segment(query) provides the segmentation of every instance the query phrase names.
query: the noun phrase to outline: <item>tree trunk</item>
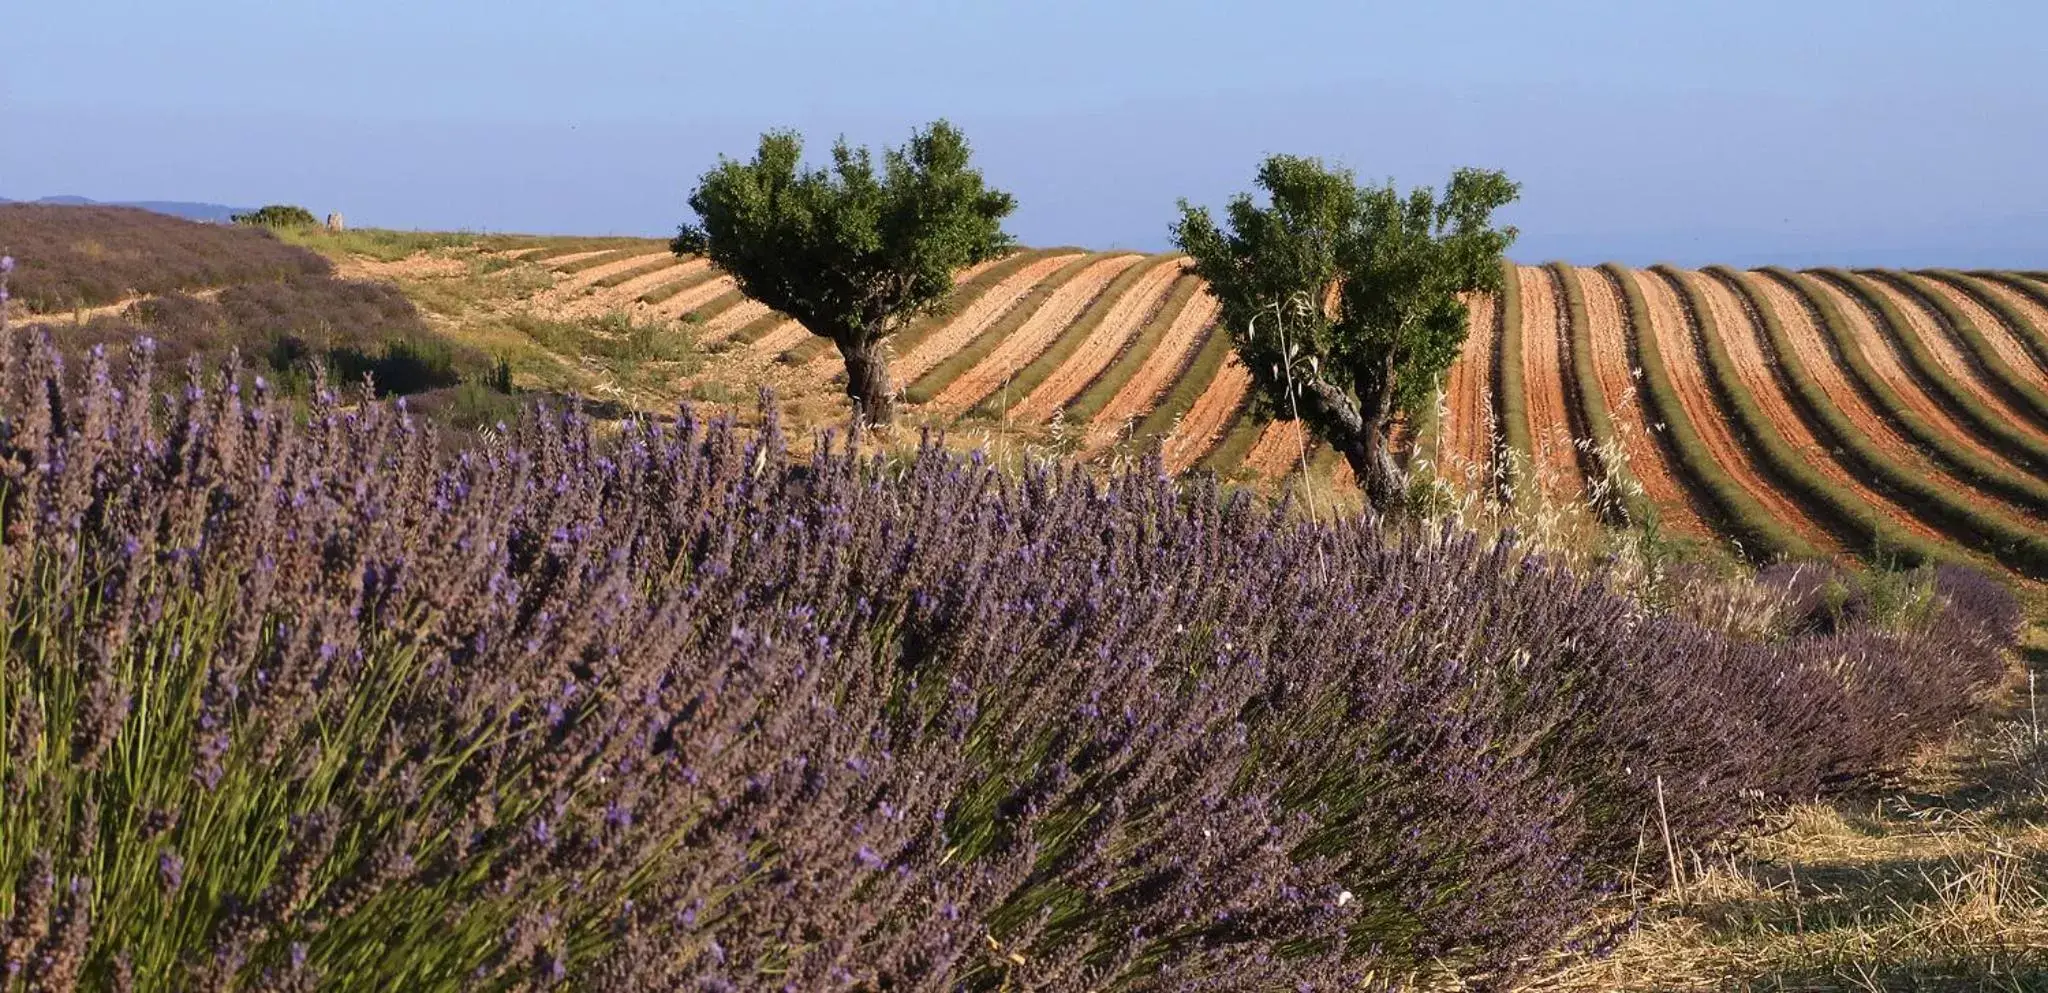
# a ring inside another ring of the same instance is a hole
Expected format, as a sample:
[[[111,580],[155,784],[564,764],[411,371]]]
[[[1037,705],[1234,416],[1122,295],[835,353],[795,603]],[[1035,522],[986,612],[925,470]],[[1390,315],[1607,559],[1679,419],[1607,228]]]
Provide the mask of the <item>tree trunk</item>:
[[[864,426],[885,426],[893,422],[894,398],[889,376],[887,352],[879,341],[870,340],[854,344],[843,339],[836,341],[846,366],[846,392],[853,403],[856,419]]]
[[[1300,398],[1322,414],[1315,419],[1327,427],[1330,443],[1345,457],[1372,508],[1384,514],[1395,513],[1406,500],[1407,476],[1394,459],[1390,439],[1392,423],[1393,378],[1392,357],[1390,353],[1376,376],[1358,377],[1360,401],[1356,408],[1342,392],[1319,380],[1311,382]]]

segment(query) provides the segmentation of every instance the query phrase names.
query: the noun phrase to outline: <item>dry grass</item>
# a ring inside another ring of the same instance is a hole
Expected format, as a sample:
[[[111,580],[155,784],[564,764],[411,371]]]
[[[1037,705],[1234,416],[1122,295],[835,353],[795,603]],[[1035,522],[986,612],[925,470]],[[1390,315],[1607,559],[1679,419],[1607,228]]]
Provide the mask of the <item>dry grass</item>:
[[[1887,787],[1840,803],[1801,805],[1731,852],[1694,855],[1681,889],[1628,900],[1616,916],[1640,913],[1640,926],[1604,958],[1560,959],[1526,993],[1707,990],[1792,991],[2048,990],[2048,733],[2041,724],[2048,701],[2032,701],[2024,677],[1998,711],[1929,753]],[[2039,690],[2048,690],[2048,629],[2036,628],[2023,659]]]

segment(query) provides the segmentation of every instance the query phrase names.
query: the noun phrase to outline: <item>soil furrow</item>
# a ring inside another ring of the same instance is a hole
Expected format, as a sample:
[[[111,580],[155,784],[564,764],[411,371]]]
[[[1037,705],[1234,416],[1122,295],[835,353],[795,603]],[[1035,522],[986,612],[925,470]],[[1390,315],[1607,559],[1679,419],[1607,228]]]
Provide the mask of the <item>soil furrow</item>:
[[[1652,327],[1647,331],[1656,335],[1675,391],[1701,440],[1714,459],[1735,482],[1773,516],[1807,542],[1831,556],[1843,553],[1842,546],[1833,534],[1813,520],[1799,504],[1775,487],[1732,431],[1729,416],[1720,407],[1704,368],[1696,330],[1682,308],[1674,288],[1657,274],[1638,270],[1631,273],[1650,310]]]
[[[1918,337],[1939,368],[1955,383],[1971,392],[1979,402],[1999,416],[2014,430],[2048,445],[2048,432],[2010,401],[1997,383],[1989,381],[1987,374],[1965,352],[1962,346],[1927,304],[1884,279],[1876,279],[1857,272],[1849,277],[1869,292],[1880,294],[1904,315],[1910,332]]]
[[[1485,485],[1490,476],[1495,434],[1492,394],[1492,365],[1499,313],[1497,299],[1488,293],[1468,296],[1469,328],[1458,359],[1453,364],[1445,381],[1444,423],[1439,425],[1436,473],[1440,479],[1470,487]]]
[[[1963,280],[1970,286],[1995,298],[2017,313],[2029,326],[2035,346],[2027,349],[2032,356],[2031,362],[2034,368],[2048,375],[2048,348],[2042,348],[2043,343],[2048,341],[2048,305],[2002,280],[1971,274],[1953,274],[1952,278]]]
[[[1562,319],[1559,297],[1549,271],[1539,267],[1517,266],[1515,271],[1521,292],[1523,322],[1522,357],[1535,470],[1544,492],[1562,503],[1579,503],[1584,497],[1584,482],[1577,453],[1571,406],[1565,387],[1564,365],[1569,329]]]
[[[937,412],[951,417],[971,408],[998,389],[1019,370],[1046,349],[1118,275],[1145,257],[1134,254],[1108,257],[1092,265],[1052,293],[1029,317],[977,364],[946,387],[931,403]]]
[[[1169,472],[1179,472],[1196,463],[1219,442],[1232,417],[1241,407],[1251,383],[1250,374],[1233,353],[1225,362],[1170,436],[1161,443],[1161,458]]]
[[[751,299],[744,299],[705,323],[699,334],[700,342],[708,343],[722,340],[733,332],[769,312],[767,305]]]
[[[1315,454],[1304,426],[1299,420],[1277,420],[1269,422],[1243,463],[1263,478],[1278,479],[1300,470],[1305,445],[1310,458]]]
[[[1691,537],[1707,537],[1713,535],[1699,508],[1697,495],[1684,485],[1656,433],[1662,427],[1654,423],[1643,401],[1641,378],[1630,350],[1626,311],[1619,290],[1604,271],[1575,267],[1573,274],[1583,289],[1595,367],[1630,474],[1659,509],[1659,524],[1664,530]]]
[[[1014,416],[1023,421],[1043,421],[1067,404],[1112,362],[1122,349],[1164,301],[1172,284],[1185,270],[1180,263],[1158,265],[1119,299],[1088,339],[1037,388],[1014,408]]]
[[[1936,293],[1961,312],[2019,378],[2038,389],[2048,389],[2048,371],[2044,369],[2037,356],[2022,342],[2013,329],[2004,320],[1969,293],[1943,279],[1915,273],[1914,283]],[[2018,307],[2020,315],[2032,319],[2025,307]]]
[[[705,281],[651,307],[649,312],[666,319],[678,319],[695,308],[735,288],[735,284],[729,276],[721,275]]]
[[[1920,519],[1911,508],[1901,505],[1839,463],[1832,448],[1819,437],[1786,388],[1764,329],[1732,288],[1703,272],[1687,271],[1684,277],[1706,298],[1727,355],[1733,362],[1742,386],[1771,425],[1799,458],[1832,486],[1861,498],[1902,528],[1929,540],[1944,541],[1943,534]],[[1773,307],[1773,312],[1782,322],[1788,317]]]
[[[908,353],[897,357],[892,363],[892,379],[899,384],[911,383],[941,361],[964,346],[1001,317],[1037,284],[1075,259],[1080,253],[1049,256],[1019,270],[990,289]]]
[[[1152,408],[1173,378],[1180,373],[1204,330],[1213,323],[1220,308],[1220,301],[1207,291],[1206,285],[1190,299],[1161,338],[1155,350],[1108,402],[1088,426],[1085,447],[1091,451],[1114,442],[1129,422],[1141,417]]]
[[[2018,473],[2027,471],[1983,442],[1974,429],[1951,413],[1947,407],[1925,389],[1917,376],[1909,369],[1897,343],[1879,329],[1879,323],[1866,302],[1829,281],[1804,272],[1793,276],[1804,290],[1825,296],[1849,324],[1854,338],[1863,344],[1862,353],[1874,372],[1893,390],[1908,409],[1949,436],[1954,444]]]

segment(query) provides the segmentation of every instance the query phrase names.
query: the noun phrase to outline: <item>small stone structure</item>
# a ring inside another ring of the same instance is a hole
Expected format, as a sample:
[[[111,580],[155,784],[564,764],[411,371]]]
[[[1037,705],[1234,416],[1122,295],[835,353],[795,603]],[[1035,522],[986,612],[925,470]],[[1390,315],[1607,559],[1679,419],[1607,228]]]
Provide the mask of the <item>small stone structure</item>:
[[[330,212],[327,216],[325,222],[325,227],[331,231],[341,231],[345,229],[345,225],[343,215],[339,212]]]

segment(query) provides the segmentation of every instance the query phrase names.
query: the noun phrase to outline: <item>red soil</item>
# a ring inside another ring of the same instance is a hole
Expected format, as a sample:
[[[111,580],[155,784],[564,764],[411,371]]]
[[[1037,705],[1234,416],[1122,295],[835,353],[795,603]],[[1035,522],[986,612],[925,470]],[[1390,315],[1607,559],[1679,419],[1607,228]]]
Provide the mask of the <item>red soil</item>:
[[[1761,467],[1752,461],[1734,434],[1730,419],[1715,400],[1701,355],[1695,343],[1696,332],[1685,313],[1673,287],[1655,272],[1637,271],[1632,273],[1648,306],[1654,333],[1678,398],[1709,453],[1719,466],[1771,514],[1816,548],[1828,554],[1842,554],[1841,542],[1810,518],[1802,508],[1769,481]]]
[[[1856,274],[1850,277],[1858,284],[1887,298],[1905,317],[1908,324],[1949,377],[1971,391],[1981,403],[2003,419],[2014,429],[2044,443],[2048,443],[2048,432],[2032,421],[2029,415],[2008,402],[1998,386],[1965,353],[1962,345],[1942,323],[1929,306],[1885,281]]]
[[[1159,265],[1141,277],[1120,297],[1085,341],[1029,395],[1013,408],[1012,414],[1021,421],[1044,421],[1068,403],[1109,366],[1127,343],[1162,304],[1174,281],[1185,273],[1181,263],[1174,261]]]
[[[1539,267],[1516,266],[1521,298],[1523,353],[1521,357],[1528,394],[1526,399],[1537,477],[1550,498],[1576,503],[1583,499],[1583,479],[1575,448],[1569,399],[1564,387],[1563,357],[1568,347],[1569,329],[1559,308],[1559,298],[1550,271]]]
[[[1310,440],[1302,423],[1297,420],[1282,421],[1276,420],[1269,423],[1247,454],[1244,464],[1260,476],[1271,479],[1279,479],[1300,469],[1305,447],[1307,457],[1312,460],[1316,453],[1316,447]]]
[[[1579,268],[1573,270],[1586,303],[1590,342],[1596,372],[1627,467],[1648,498],[1660,509],[1660,526],[1667,531],[1693,537],[1704,537],[1711,534],[1653,430],[1661,430],[1661,425],[1653,425],[1642,397],[1644,386],[1630,357],[1625,305],[1618,289],[1602,270]]]
[[[1918,277],[1917,284],[1937,294],[1963,313],[1964,317],[1978,330],[1999,356],[2013,371],[2018,379],[2040,389],[2048,389],[2048,376],[2033,354],[2004,321],[1969,294],[1941,279]]]
[[[1928,478],[1943,476],[1945,472],[1923,454],[1915,441],[1891,424],[1864,396],[1847,367],[1843,365],[1804,299],[1765,273],[1741,273],[1743,283],[1761,296],[1778,321],[1809,376],[1839,411],[1850,420],[1880,452],[1907,470]],[[1952,492],[1965,501],[1989,508],[2016,509],[1990,495],[1968,490],[1966,481],[1953,480]]]
[[[1050,294],[1035,310],[976,365],[949,384],[931,403],[934,411],[950,416],[965,412],[1002,387],[1013,375],[1050,347],[1059,334],[1070,326],[1119,274],[1144,258],[1134,254],[1108,257],[1089,266]]]
[[[1220,308],[1220,301],[1204,288],[1191,297],[1160,339],[1155,349],[1145,362],[1118,391],[1091,422],[1084,437],[1084,449],[1094,451],[1115,441],[1127,423],[1147,413],[1174,376],[1179,373],[1201,332],[1213,323]]]
[[[1778,373],[1775,355],[1761,326],[1755,321],[1735,291],[1717,279],[1701,272],[1686,272],[1684,277],[1706,300],[1724,346],[1735,367],[1742,386],[1772,426],[1805,464],[1839,490],[1860,497],[1904,528],[1925,538],[1941,540],[1940,533],[1921,522],[1911,510],[1897,504],[1856,477],[1834,458],[1832,449],[1821,441],[1799,411]]]
[[[1900,397],[1903,404],[1932,426],[1949,436],[1951,443],[2023,475],[2028,474],[1981,441],[1970,427],[1949,413],[1944,406],[1924,390],[1907,366],[1900,348],[1892,338],[1879,330],[1875,316],[1859,298],[1853,297],[1829,281],[1805,274],[1795,275],[1801,287],[1819,294],[1830,301],[1849,325],[1850,336],[1862,346],[1862,353],[1875,373]]]
[[[911,383],[941,361],[958,351],[1000,318],[1037,284],[1075,259],[1078,255],[1068,254],[1041,259],[1015,272],[984,293],[972,304],[962,309],[941,328],[929,336],[907,354],[898,356],[892,363],[892,378],[899,384]]]
[[[1469,309],[1469,330],[1459,358],[1452,365],[1445,380],[1445,409],[1438,431],[1437,453],[1425,453],[1437,460],[1436,473],[1442,479],[1461,482],[1470,488],[1485,485],[1489,479],[1496,431],[1493,407],[1493,355],[1498,335],[1499,303],[1492,295],[1478,294],[1467,297]]]
[[[1179,472],[1194,464],[1214,446],[1228,428],[1233,414],[1237,412],[1251,384],[1250,375],[1234,353],[1227,357],[1215,376],[1181,419],[1174,431],[1162,442],[1161,455],[1167,471]]]

